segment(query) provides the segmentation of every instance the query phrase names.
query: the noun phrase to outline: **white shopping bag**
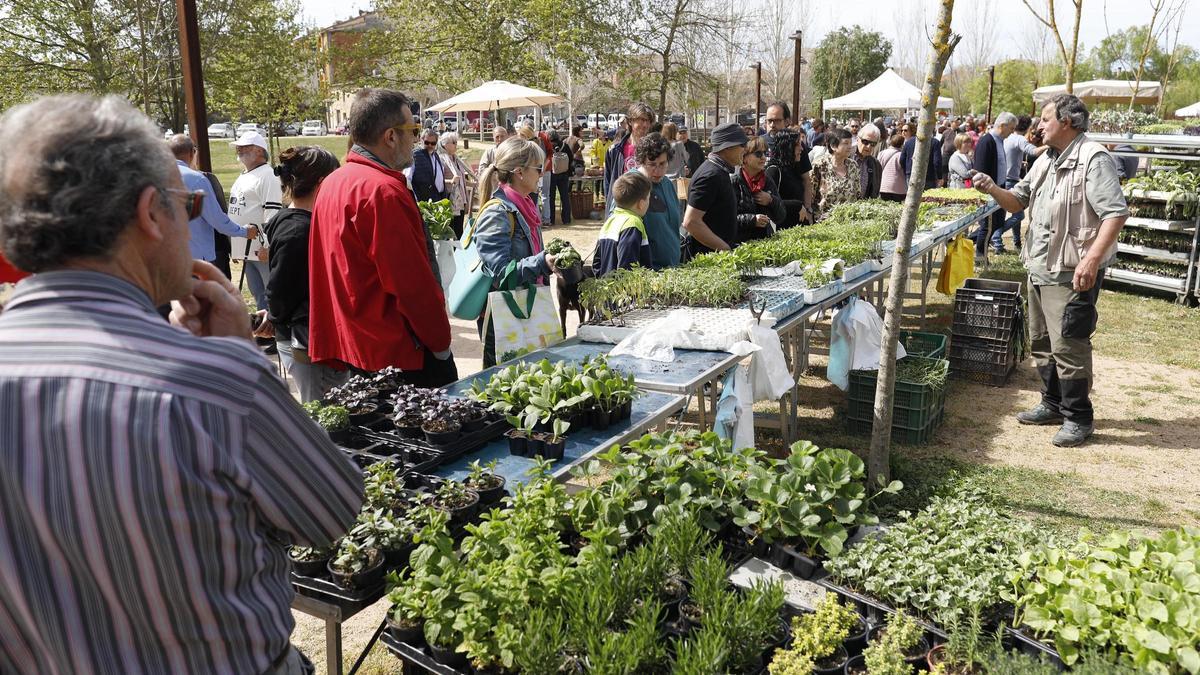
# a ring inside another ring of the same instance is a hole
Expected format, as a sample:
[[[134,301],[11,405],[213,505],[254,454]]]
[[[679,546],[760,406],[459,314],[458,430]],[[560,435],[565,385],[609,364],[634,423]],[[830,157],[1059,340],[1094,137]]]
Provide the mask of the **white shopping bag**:
[[[455,275],[456,267],[454,252],[459,246],[459,242],[455,240],[434,240],[435,252],[440,274],[440,282],[445,296],[448,295],[449,286]]]
[[[495,352],[499,363],[514,358],[529,352],[552,345],[563,340],[561,325],[554,303],[552,289],[548,286],[532,286],[508,291],[494,291],[489,294],[488,304],[494,326]]]
[[[827,370],[827,379],[844,391],[848,388],[850,370],[878,370],[882,341],[883,321],[870,303],[851,296],[844,307],[835,313],[832,323],[832,335],[829,366]],[[903,358],[906,354],[903,344],[897,344],[896,359]]]

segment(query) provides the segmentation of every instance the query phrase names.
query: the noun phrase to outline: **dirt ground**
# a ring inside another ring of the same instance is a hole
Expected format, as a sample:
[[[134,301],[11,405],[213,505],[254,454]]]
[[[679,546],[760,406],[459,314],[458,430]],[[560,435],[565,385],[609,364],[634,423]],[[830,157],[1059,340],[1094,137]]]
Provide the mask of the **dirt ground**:
[[[1049,441],[1056,428],[1017,425],[1014,415],[1038,401],[1038,378],[1029,359],[1020,364],[1005,387],[992,387],[954,380],[949,384],[945,422],[931,443],[921,447],[895,447],[894,454],[914,505],[928,493],[957,480],[984,487],[1008,502],[1013,510],[1065,531],[1078,527],[1154,529],[1200,523],[1200,370],[1190,366],[1200,362],[1200,345],[1195,345],[1200,311],[1183,309],[1165,300],[1140,297],[1121,289],[1102,292],[1095,367],[1096,434],[1088,445],[1072,449],[1055,448]],[[801,380],[801,436],[827,447],[845,447],[864,453],[869,439],[846,434],[840,415],[845,396],[824,379],[824,359],[814,356],[810,370]],[[344,659],[347,670],[384,617],[386,599],[349,620],[343,627]],[[453,347],[460,376],[481,368],[481,351],[474,323],[452,320]],[[293,640],[323,671],[325,658],[324,624],[315,619],[295,612],[297,622]],[[597,220],[548,229],[546,236],[567,238],[585,257],[592,249],[600,226]],[[927,330],[947,333],[950,299],[931,290]],[[400,664],[377,645],[360,673],[399,673]],[[760,433],[761,445],[782,451],[779,439]],[[1015,260],[1007,260],[1008,277],[1002,272],[988,275],[1014,279]],[[573,334],[577,320],[569,315],[568,334]],[[921,328],[911,319],[905,319],[905,328]],[[1123,337],[1137,334],[1136,344]]]

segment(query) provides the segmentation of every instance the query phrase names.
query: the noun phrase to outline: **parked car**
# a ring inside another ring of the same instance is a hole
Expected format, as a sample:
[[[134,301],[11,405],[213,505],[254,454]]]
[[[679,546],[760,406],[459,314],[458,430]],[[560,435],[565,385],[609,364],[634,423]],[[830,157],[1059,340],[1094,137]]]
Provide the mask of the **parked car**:
[[[280,123],[276,128],[276,134],[279,136],[301,136],[301,124],[298,122],[289,122],[287,123]]]
[[[615,129],[619,127],[620,123],[626,119],[626,114],[615,114],[609,114],[607,119],[608,121],[608,129]]]
[[[577,126],[586,128],[588,125],[588,116],[581,114],[577,114],[575,117],[575,122],[573,126]]]
[[[608,126],[608,121],[606,115],[594,113],[588,115],[586,118],[587,124],[586,126],[590,128],[598,128],[602,130],[607,130]]]
[[[306,136],[324,136],[328,134],[328,130],[324,122],[317,120],[308,120],[303,123],[301,135]]]
[[[207,133],[210,138],[234,138],[236,133],[232,124],[228,123],[214,123],[208,127]]]
[[[334,133],[337,135],[349,135],[349,127],[348,122],[340,124],[335,130]]]
[[[268,133],[266,128],[256,123],[243,123],[238,125],[236,132],[236,138],[248,132],[256,132],[266,136]]]

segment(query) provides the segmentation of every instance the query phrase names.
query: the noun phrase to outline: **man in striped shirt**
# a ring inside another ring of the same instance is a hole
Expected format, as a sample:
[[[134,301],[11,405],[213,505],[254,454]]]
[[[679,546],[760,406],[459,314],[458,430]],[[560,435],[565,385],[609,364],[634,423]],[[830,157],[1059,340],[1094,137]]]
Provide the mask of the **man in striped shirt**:
[[[0,120],[0,247],[15,264],[36,274],[20,282],[0,319],[0,673],[303,673],[312,667],[290,644],[292,594],[286,545],[326,545],[346,530],[362,505],[361,474],[302,411],[251,342],[247,309],[234,288],[212,265],[190,259],[188,221],[202,203],[184,185],[152,123],[120,98],[55,96],[10,109]],[[172,319],[188,330],[163,323],[154,307],[177,300]]]

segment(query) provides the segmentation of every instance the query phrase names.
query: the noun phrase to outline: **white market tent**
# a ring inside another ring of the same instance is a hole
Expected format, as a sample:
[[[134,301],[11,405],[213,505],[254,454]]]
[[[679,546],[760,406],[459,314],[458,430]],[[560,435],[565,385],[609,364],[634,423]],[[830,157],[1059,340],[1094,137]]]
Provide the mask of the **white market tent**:
[[[1200,117],[1200,102],[1198,102],[1176,110],[1174,114],[1178,117]]]
[[[1094,80],[1074,83],[1072,93],[1086,103],[1128,103],[1134,92],[1135,82],[1122,80]],[[1137,95],[1134,104],[1156,104],[1162,96],[1162,83],[1155,81],[1142,81],[1137,87]],[[1067,92],[1065,84],[1039,87],[1033,91],[1033,101],[1041,106],[1055,95]]]
[[[823,101],[823,110],[907,110],[922,107],[922,93],[920,89],[904,79],[892,69],[889,68],[874,80],[861,88],[845,95]],[[952,109],[954,104],[953,99],[946,97],[938,97],[937,109]]]

